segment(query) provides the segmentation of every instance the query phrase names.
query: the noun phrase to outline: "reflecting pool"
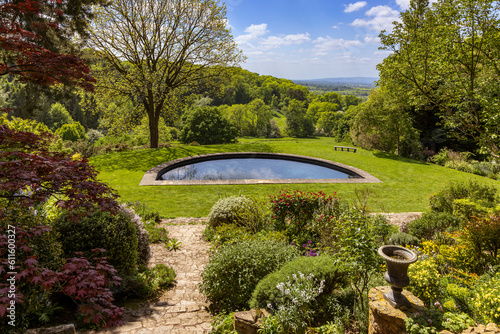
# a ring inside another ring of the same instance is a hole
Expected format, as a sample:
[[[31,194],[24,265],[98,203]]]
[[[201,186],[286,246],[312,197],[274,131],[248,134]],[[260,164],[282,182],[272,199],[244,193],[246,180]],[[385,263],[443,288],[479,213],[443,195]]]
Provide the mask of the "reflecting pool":
[[[339,179],[356,178],[360,176],[356,175],[350,175],[332,168],[306,162],[267,158],[229,158],[225,159],[220,159],[196,162],[169,170],[162,174],[159,179],[172,181],[179,180],[231,180],[254,179]]]

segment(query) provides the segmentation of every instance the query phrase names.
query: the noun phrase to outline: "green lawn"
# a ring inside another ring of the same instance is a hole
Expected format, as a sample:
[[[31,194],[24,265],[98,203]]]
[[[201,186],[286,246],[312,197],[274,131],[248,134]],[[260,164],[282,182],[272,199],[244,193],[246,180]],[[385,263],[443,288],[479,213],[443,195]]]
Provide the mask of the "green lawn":
[[[332,146],[340,144],[329,138],[303,139],[286,138],[278,139],[263,139],[247,138],[240,140],[239,144],[199,146],[177,146],[169,148],[129,151],[97,156],[90,159],[90,163],[100,172],[100,179],[118,191],[123,201],[140,201],[157,210],[165,217],[201,217],[207,215],[211,207],[220,197],[240,194],[255,196],[263,199],[280,189],[286,188],[307,191],[335,193],[344,200],[351,201],[355,199],[355,189],[369,189],[371,193],[368,203],[373,212],[397,212],[422,211],[426,209],[428,196],[441,189],[451,181],[462,181],[470,179],[499,186],[500,182],[470,174],[375,151],[359,150],[355,153],[334,151]],[[377,184],[307,184],[285,185],[225,185],[203,186],[138,186],[145,171],[163,162],[189,156],[218,152],[271,152],[297,154],[321,158],[345,164],[365,170],[384,182]]]

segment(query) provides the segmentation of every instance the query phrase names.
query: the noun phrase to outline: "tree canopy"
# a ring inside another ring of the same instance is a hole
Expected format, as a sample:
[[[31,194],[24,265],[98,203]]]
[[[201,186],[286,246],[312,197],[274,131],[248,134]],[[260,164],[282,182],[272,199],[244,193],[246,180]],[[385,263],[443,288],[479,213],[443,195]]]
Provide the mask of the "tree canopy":
[[[226,9],[216,1],[210,0],[112,0],[109,6],[96,9],[96,18],[92,26],[89,46],[95,50],[104,60],[98,72],[99,88],[112,94],[132,97],[140,106],[149,119],[150,133],[150,147],[158,147],[158,121],[175,90],[189,88],[194,90],[225,74],[228,66],[235,66],[245,59],[233,40],[226,22]]]
[[[412,0],[410,8],[401,14],[401,22],[397,23],[391,33],[382,33],[380,37],[384,49],[393,52],[378,67],[380,74],[380,84],[396,88],[408,94],[408,105],[418,108],[427,105],[438,107],[442,122],[451,133],[458,137],[470,137],[479,144],[483,152],[500,157],[500,125],[498,93],[498,76],[500,72],[500,35],[498,31],[498,25],[500,21],[500,4],[495,0],[441,0],[430,6],[428,0]]]

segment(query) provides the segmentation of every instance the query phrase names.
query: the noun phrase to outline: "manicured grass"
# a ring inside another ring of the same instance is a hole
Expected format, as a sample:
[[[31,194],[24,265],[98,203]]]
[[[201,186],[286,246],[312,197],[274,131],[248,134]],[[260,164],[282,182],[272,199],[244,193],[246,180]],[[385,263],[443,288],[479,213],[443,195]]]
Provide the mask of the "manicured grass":
[[[100,179],[118,191],[124,201],[131,202],[140,201],[157,210],[166,217],[202,217],[208,214],[213,204],[221,197],[242,194],[264,199],[269,195],[281,189],[296,189],[306,191],[322,191],[330,194],[336,192],[344,201],[352,201],[356,199],[355,189],[371,191],[368,202],[371,211],[382,212],[405,212],[426,210],[429,195],[441,189],[451,181],[465,181],[469,179],[498,186],[500,182],[490,179],[384,153],[359,149],[357,153],[334,151],[333,145],[343,145],[330,138],[300,139],[289,138],[275,139],[266,139],[244,138],[238,144],[199,146],[177,146],[169,148],[122,152],[92,157],[89,162],[100,172]],[[203,186],[138,186],[145,171],[161,163],[183,157],[218,152],[271,152],[296,154],[321,158],[345,164],[362,169],[380,179],[384,183],[374,184],[307,184],[285,185],[225,185]]]

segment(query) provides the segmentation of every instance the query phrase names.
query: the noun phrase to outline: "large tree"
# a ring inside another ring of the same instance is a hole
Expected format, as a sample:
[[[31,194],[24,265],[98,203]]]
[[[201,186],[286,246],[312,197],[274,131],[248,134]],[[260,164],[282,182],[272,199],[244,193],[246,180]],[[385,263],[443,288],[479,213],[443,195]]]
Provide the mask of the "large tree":
[[[93,79],[89,74],[89,69],[81,59],[75,55],[75,34],[82,38],[86,36],[87,21],[92,17],[91,5],[103,2],[105,0],[67,0],[63,1],[43,0],[9,0],[0,2],[0,76],[7,75],[13,75],[23,81],[45,86],[61,83],[80,86],[91,91]]]
[[[500,36],[499,32],[500,4],[492,0],[441,0],[429,7],[429,0],[412,0],[410,9],[401,14],[401,20],[389,34],[382,33],[380,37],[385,49],[393,52],[379,65],[381,85],[397,86],[409,93],[408,103],[413,106],[431,105],[440,110],[443,124],[453,133],[459,136],[472,138],[479,144],[483,151],[497,157],[500,157],[500,106],[498,94],[498,76],[500,72]]]
[[[233,40],[226,22],[226,8],[214,0],[113,0],[109,6],[97,9],[96,18],[92,27],[90,42],[89,46],[98,52],[104,61],[98,75],[98,88],[116,94],[132,98],[138,103],[149,118],[150,134],[150,148],[158,147],[158,123],[170,96],[178,89],[187,88],[194,89],[225,73],[228,67],[237,65],[245,59]]]

